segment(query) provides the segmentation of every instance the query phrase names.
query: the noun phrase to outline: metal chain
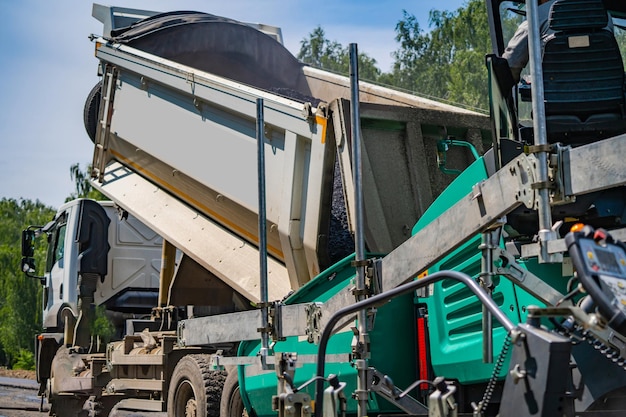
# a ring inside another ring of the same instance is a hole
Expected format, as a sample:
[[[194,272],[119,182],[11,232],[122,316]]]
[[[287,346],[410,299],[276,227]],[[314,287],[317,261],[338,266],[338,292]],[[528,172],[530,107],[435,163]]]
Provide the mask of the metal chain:
[[[486,388],[482,399],[478,405],[474,405],[474,416],[482,416],[491,399],[500,373],[511,345],[511,335],[507,332],[502,348],[495,365],[491,376]],[[605,344],[594,336],[591,332],[577,325],[575,329],[581,331],[581,335],[578,341],[585,341],[612,362],[626,371],[626,359],[622,358],[617,350]],[[558,332],[570,338],[572,343],[576,343],[577,336],[572,332],[566,331],[565,333],[562,329]]]
[[[602,354],[608,359],[615,364],[625,370],[626,370],[626,359],[622,358],[617,350],[605,344],[594,336],[589,330],[583,330],[581,334],[583,340],[587,341],[593,348]]]
[[[482,399],[477,406],[474,406],[474,416],[483,416],[484,409],[488,406],[496,386],[499,375],[504,364],[511,345],[511,337],[510,332],[506,334],[501,351],[494,366],[492,374],[486,388]]]
[[[588,343],[596,350],[603,355],[613,363],[625,370],[626,370],[626,359],[622,358],[619,351],[609,346],[594,336],[590,330],[583,328],[580,324],[575,324],[574,329],[570,330],[561,327],[557,332],[565,337],[569,337],[573,344],[576,344],[582,341],[586,341]],[[576,336],[575,332],[580,332],[580,336]]]

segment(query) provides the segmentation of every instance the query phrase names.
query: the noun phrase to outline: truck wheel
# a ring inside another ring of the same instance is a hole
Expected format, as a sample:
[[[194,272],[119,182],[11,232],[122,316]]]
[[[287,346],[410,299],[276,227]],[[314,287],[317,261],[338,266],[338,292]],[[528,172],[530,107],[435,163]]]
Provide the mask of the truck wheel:
[[[219,406],[226,373],[222,371],[214,371],[210,369],[210,355],[195,354],[183,357],[176,366],[172,375],[171,382],[168,394],[167,407],[168,417],[219,417]]]
[[[240,393],[240,389],[238,379],[238,373],[235,367],[228,375],[224,384],[220,405],[220,417],[247,417],[248,415],[244,407],[243,401]]]
[[[90,139],[95,143],[100,104],[102,83],[98,82],[91,90],[86,100],[84,108],[84,125]]]
[[[85,408],[85,404],[89,396],[83,396],[67,394],[62,393],[67,386],[62,381],[71,379],[74,375],[73,371],[76,361],[76,357],[72,357],[67,347],[63,344],[57,351],[52,360],[50,367],[50,382],[54,381],[61,382],[58,386],[51,382],[50,391],[47,392],[48,397],[48,401],[51,405],[49,415],[56,417],[88,417],[88,412]]]

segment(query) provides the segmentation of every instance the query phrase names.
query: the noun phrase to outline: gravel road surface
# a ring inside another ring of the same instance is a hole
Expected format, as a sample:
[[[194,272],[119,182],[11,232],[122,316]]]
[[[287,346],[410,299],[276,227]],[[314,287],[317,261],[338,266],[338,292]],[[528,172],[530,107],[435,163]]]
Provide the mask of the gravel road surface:
[[[29,379],[25,379],[4,377],[0,377],[0,417],[44,417],[48,415],[49,407],[45,399],[43,403],[43,412],[39,411],[41,400],[37,395],[39,385],[36,381]],[[116,410],[109,417],[167,417],[167,413],[141,413],[122,410]]]

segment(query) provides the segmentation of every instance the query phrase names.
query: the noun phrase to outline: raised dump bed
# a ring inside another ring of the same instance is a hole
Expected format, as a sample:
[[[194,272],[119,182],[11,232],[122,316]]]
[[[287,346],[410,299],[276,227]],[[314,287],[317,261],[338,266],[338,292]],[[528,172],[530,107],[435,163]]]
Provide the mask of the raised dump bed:
[[[174,284],[194,288],[193,280],[216,278],[227,299],[231,288],[248,300],[258,301],[258,195],[256,127],[257,99],[264,99],[266,190],[270,299],[280,299],[353,251],[352,238],[354,211],[350,142],[349,78],[302,65],[273,37],[250,25],[204,13],[179,12],[152,16],[125,29],[111,27],[111,37],[96,39],[96,54],[103,72],[102,96],[94,157],[95,185],[185,253],[182,264],[198,264],[209,274],[181,276],[186,268],[180,268]],[[437,170],[437,142],[450,136],[468,141],[482,154],[484,143],[491,143],[487,116],[363,82],[360,83],[366,249],[388,253],[409,237],[414,223],[453,177]],[[464,168],[474,157],[463,147],[449,152],[448,163]]]

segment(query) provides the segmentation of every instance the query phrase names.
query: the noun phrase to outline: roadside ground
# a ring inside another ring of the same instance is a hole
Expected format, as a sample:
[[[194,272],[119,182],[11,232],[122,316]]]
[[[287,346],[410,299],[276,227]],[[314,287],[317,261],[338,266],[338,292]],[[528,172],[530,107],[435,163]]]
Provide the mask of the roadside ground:
[[[16,378],[25,379],[29,379],[36,380],[36,375],[35,371],[23,370],[18,370],[8,369],[5,367],[0,367],[0,377]]]

